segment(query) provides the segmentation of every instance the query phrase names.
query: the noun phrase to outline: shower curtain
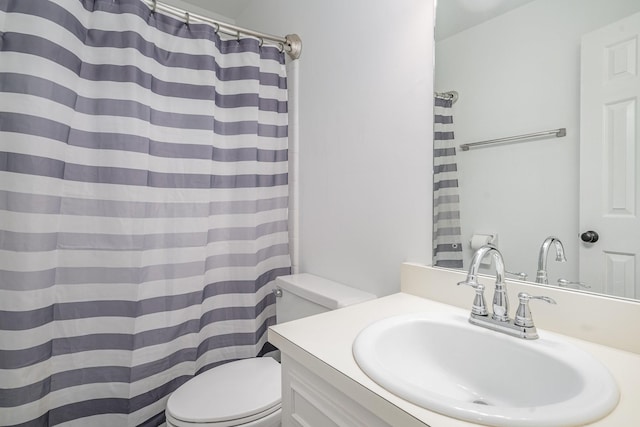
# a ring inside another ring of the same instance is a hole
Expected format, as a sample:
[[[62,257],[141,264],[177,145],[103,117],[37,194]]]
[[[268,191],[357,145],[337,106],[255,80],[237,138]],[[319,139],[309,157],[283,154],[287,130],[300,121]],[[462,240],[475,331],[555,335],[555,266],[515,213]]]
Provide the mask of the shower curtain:
[[[453,99],[434,96],[434,177],[433,200],[434,204],[433,223],[433,265],[452,268],[463,268],[461,233],[457,166],[453,127],[453,116],[451,110],[453,103]]]
[[[252,38],[222,40],[212,26],[184,22],[152,12],[141,0],[0,0],[0,425],[136,426],[161,424],[167,395],[195,374],[226,361],[255,356],[266,341],[266,328],[275,321],[273,280],[290,271],[288,244],[287,86],[283,52]]]

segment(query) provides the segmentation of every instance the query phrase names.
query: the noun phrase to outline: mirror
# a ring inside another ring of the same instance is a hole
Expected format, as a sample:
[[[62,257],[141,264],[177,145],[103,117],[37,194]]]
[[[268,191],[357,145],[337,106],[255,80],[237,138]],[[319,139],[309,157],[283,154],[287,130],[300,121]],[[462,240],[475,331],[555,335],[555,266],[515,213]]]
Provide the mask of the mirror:
[[[473,235],[492,235],[502,253],[508,271],[527,274],[527,281],[536,282],[539,252],[545,237],[556,236],[563,244],[567,262],[556,262],[554,246],[550,246],[547,263],[549,285],[579,288],[576,284],[558,284],[559,279],[585,282],[588,291],[640,300],[640,250],[631,262],[620,257],[622,267],[610,266],[609,279],[613,284],[631,280],[631,288],[615,289],[596,276],[581,271],[580,255],[595,245],[581,242],[581,206],[584,201],[585,182],[581,178],[581,145],[584,157],[585,138],[581,138],[581,71],[581,45],[583,36],[606,26],[612,26],[629,16],[640,13],[640,2],[635,0],[438,0],[436,16],[435,92],[457,91],[459,98],[451,109],[457,161],[461,237],[464,267],[468,267],[473,251],[469,244]],[[461,151],[460,144],[528,134],[566,128],[566,137],[548,136],[489,145]],[[638,37],[630,37],[627,44],[627,54],[613,58],[620,67],[638,67]],[[640,198],[638,175],[636,171],[635,182],[622,192]],[[631,159],[640,165],[640,149],[637,132],[632,128],[637,149]],[[628,104],[635,108],[637,94],[628,94]],[[631,237],[640,245],[640,234],[630,228]],[[636,121],[640,121],[637,107],[630,115]],[[582,177],[588,176],[591,170],[583,168]],[[640,210],[640,200],[635,199],[635,209]],[[613,153],[624,161],[625,154]],[[632,211],[627,217],[636,217]]]

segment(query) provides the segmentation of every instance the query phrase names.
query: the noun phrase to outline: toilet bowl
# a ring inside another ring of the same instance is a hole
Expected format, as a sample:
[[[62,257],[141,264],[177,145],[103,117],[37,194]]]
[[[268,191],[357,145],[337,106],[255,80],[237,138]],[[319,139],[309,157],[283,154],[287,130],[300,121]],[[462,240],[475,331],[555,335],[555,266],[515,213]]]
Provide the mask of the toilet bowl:
[[[281,423],[281,372],[280,365],[273,357],[257,357],[230,362],[208,370],[194,377],[178,388],[168,399],[165,413],[168,427],[279,427]],[[282,291],[277,293],[280,297],[276,299],[276,320],[280,323],[374,299],[375,295],[315,276],[306,273],[276,278],[276,287]]]

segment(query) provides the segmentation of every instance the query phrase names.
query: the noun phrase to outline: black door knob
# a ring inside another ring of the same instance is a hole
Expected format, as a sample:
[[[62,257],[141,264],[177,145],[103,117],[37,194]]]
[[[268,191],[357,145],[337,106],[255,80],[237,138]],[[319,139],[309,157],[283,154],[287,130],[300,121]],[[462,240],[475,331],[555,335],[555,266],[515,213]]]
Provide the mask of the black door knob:
[[[580,237],[583,242],[588,243],[594,243],[598,241],[599,237],[598,233],[594,231],[590,230],[583,233],[582,233]]]

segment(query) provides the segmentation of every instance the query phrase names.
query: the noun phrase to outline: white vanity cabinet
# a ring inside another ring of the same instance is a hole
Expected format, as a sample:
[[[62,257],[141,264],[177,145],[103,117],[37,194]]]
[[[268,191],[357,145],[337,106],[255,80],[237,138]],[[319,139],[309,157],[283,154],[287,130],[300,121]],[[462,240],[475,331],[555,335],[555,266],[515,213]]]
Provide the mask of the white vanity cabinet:
[[[337,389],[326,381],[285,354],[282,354],[282,384],[283,388],[282,403],[282,427],[392,427],[383,421],[345,394]]]
[[[413,404],[393,394],[370,379],[358,366],[353,356],[352,345],[359,333],[374,322],[395,316],[417,313],[468,315],[470,302],[468,290],[454,285],[465,277],[465,273],[408,264],[403,264],[402,292],[359,304],[289,322],[280,323],[269,328],[268,340],[282,351],[282,427],[477,427],[477,424],[448,417]],[[607,367],[619,386],[621,397],[617,407],[606,417],[588,425],[594,427],[640,426],[640,412],[637,404],[640,393],[640,353],[637,341],[629,337],[637,337],[640,317],[640,304],[610,298],[605,300],[588,294],[548,288],[547,292],[558,302],[558,306],[537,305],[534,319],[542,331],[548,329],[564,335],[567,341],[590,353]],[[512,295],[521,292],[535,293],[537,289],[532,285],[508,281]],[[591,316],[577,316],[584,307],[590,308]],[[594,342],[583,340],[587,332]],[[457,300],[465,309],[453,305]]]

